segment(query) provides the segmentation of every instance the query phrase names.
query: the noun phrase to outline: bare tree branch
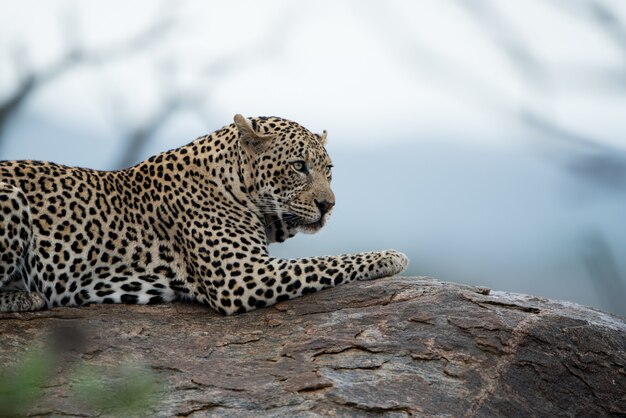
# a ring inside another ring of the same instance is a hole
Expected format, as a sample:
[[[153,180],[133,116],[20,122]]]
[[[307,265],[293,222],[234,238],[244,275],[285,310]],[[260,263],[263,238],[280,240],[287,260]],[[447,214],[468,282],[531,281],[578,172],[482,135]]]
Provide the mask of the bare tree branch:
[[[607,310],[623,315],[626,315],[626,310],[624,302],[624,295],[626,295],[626,286],[619,272],[619,267],[608,243],[605,237],[599,232],[594,231],[588,233],[582,240],[583,245],[582,254],[584,264],[594,285]]]
[[[520,74],[530,87],[541,90],[545,95],[545,90],[550,84],[549,75],[539,60],[525,43],[522,34],[515,30],[511,22],[507,21],[502,15],[498,13],[492,3],[486,0],[456,0],[456,4],[467,11],[472,19],[477,21],[478,25],[504,54],[512,62],[512,68]]]
[[[386,5],[382,6],[377,2],[371,1],[366,8],[361,8],[362,16],[366,17],[369,28],[378,29],[380,34],[388,40],[387,44],[395,46],[397,55],[410,70],[424,73],[473,105],[481,107],[495,118],[504,119],[551,140],[553,145],[559,146],[561,150],[559,161],[569,172],[584,180],[600,186],[606,190],[623,192],[623,186],[626,181],[626,154],[599,138],[583,137],[562,126],[541,107],[532,102],[519,103],[508,96],[487,78],[462,67],[427,47],[409,32],[407,23],[401,14]],[[541,66],[540,62],[534,58],[520,38],[508,29],[509,33],[504,40],[498,42],[501,48],[508,48],[507,56],[517,65],[524,65],[520,62],[530,58],[529,71],[523,70],[522,74],[532,80],[546,71],[533,69]],[[487,10],[488,17],[480,17],[482,22],[491,22],[486,26],[499,31],[506,25],[484,0],[472,0],[471,6],[465,5],[474,17]],[[586,147],[579,147],[584,143]]]
[[[155,111],[141,123],[129,122],[125,120],[123,107],[115,107],[116,112],[115,118],[124,138],[119,160],[116,165],[117,168],[126,168],[136,163],[141,159],[141,155],[146,146],[155,136],[176,114],[184,109],[193,109],[201,107],[205,98],[198,92],[202,89],[195,88],[191,92],[176,85],[175,76],[175,70],[172,66],[163,64],[160,68],[158,85],[161,90],[161,98]]]
[[[596,0],[551,0],[551,2],[561,10],[571,13],[577,16],[585,22],[593,22],[598,30],[606,36],[608,40],[618,47],[622,52],[626,64],[626,27],[618,15],[604,2]]]
[[[93,50],[86,49],[72,41],[66,53],[46,68],[38,70],[32,68],[27,70],[24,65],[16,59],[15,65],[22,68],[22,77],[17,88],[0,103],[0,147],[2,144],[7,126],[27,100],[40,89],[79,65],[94,65],[119,59],[145,49],[163,36],[171,29],[173,22],[171,18],[165,16],[146,28],[130,39]]]
[[[142,151],[149,142],[155,135],[169,120],[177,111],[185,105],[183,100],[176,98],[168,98],[152,117],[129,133],[125,146],[122,153],[122,157],[118,165],[119,168],[126,168],[136,163]]]
[[[0,145],[1,145],[8,123],[13,116],[32,93],[40,81],[37,77],[31,74],[25,77],[20,83],[20,84],[13,94],[0,104]]]
[[[130,128],[126,126],[123,130],[127,132],[123,134],[125,144],[119,161],[114,165],[118,168],[125,168],[137,163],[141,159],[141,155],[146,146],[177,112],[185,110],[192,112],[203,119],[207,119],[203,108],[211,97],[212,87],[206,85],[202,87],[195,86],[192,92],[175,86],[173,74],[169,71],[164,71],[160,85],[163,89],[161,104],[153,114],[142,123]],[[279,55],[282,51],[294,23],[293,14],[290,7],[269,25],[269,29],[264,36],[258,38],[253,44],[220,57],[210,62],[202,71],[202,79],[218,80],[223,77],[255,66]]]
[[[537,113],[525,112],[520,117],[528,127],[543,135],[543,139],[550,141],[561,151],[566,148],[568,153],[559,152],[554,158],[558,159],[568,172],[594,186],[599,186],[608,191],[622,193],[626,190],[626,152],[610,145],[604,144],[596,139],[579,134],[562,127],[550,120]]]

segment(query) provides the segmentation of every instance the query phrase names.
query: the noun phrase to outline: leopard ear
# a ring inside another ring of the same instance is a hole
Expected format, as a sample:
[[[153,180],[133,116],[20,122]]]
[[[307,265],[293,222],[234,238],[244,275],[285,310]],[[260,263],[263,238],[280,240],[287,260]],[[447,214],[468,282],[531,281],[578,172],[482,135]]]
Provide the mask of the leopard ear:
[[[236,114],[234,117],[234,121],[239,133],[239,139],[241,144],[246,150],[252,154],[259,154],[264,152],[268,148],[271,137],[258,134],[255,130],[251,121],[240,114]]]
[[[321,133],[323,134],[316,134],[316,135],[320,141],[320,142],[322,145],[326,145],[327,139],[327,131],[325,130]]]

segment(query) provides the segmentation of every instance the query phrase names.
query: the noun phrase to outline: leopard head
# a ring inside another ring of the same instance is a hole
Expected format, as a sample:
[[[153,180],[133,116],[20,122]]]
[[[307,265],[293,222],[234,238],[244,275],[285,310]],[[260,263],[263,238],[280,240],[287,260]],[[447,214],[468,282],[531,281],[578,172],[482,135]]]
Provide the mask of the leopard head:
[[[331,171],[332,163],[324,147],[326,140],[326,133],[314,134],[298,124],[281,118],[273,117],[248,119],[236,114],[234,119],[242,151],[245,155],[246,165],[252,187],[249,194],[263,217],[269,242],[281,242],[299,232],[315,233],[325,225],[335,203],[335,197],[330,185],[332,177]]]

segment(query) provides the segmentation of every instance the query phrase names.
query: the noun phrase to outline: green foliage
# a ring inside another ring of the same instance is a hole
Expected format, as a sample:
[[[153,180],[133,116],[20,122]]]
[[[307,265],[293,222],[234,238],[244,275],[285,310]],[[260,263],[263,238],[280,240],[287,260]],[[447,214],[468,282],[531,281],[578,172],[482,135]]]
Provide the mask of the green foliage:
[[[150,411],[158,404],[158,396],[163,389],[154,375],[146,368],[131,364],[126,364],[116,367],[98,367],[79,362],[73,367],[56,367],[56,359],[53,351],[40,348],[31,348],[16,364],[0,370],[0,416],[5,417],[24,416],[44,395],[44,387],[55,373],[65,373],[71,383],[68,395],[84,406],[86,410],[99,414],[114,416],[150,416]]]
[[[147,369],[130,364],[126,364],[114,369],[97,368],[86,366],[79,369],[76,374],[76,381],[73,388],[79,399],[89,408],[101,413],[116,416],[136,416],[147,415],[146,411],[157,403],[157,396],[161,391],[161,387],[153,375]]]
[[[10,417],[22,415],[30,407],[41,397],[42,393],[41,387],[47,379],[52,369],[52,358],[46,351],[40,348],[35,348],[26,352],[22,359],[12,367],[8,367],[0,371],[0,409],[2,415]]]

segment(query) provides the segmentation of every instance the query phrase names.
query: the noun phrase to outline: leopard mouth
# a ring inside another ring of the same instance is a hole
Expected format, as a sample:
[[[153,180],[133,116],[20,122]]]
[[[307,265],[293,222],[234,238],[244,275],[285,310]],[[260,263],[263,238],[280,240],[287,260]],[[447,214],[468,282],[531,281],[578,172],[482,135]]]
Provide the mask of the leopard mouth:
[[[324,217],[319,217],[321,218],[317,221],[307,224],[304,225],[304,226],[312,228],[316,228],[318,229],[325,225],[325,221]]]
[[[298,225],[298,229],[303,232],[308,233],[313,233],[318,231],[325,225],[326,221],[326,217],[324,216],[320,216],[320,217],[317,221],[306,223],[301,223]]]
[[[288,228],[296,230],[307,233],[312,233],[316,232],[322,228],[325,224],[328,216],[324,214],[320,215],[317,220],[311,222],[307,222],[307,219],[302,216],[291,213],[283,218]]]

